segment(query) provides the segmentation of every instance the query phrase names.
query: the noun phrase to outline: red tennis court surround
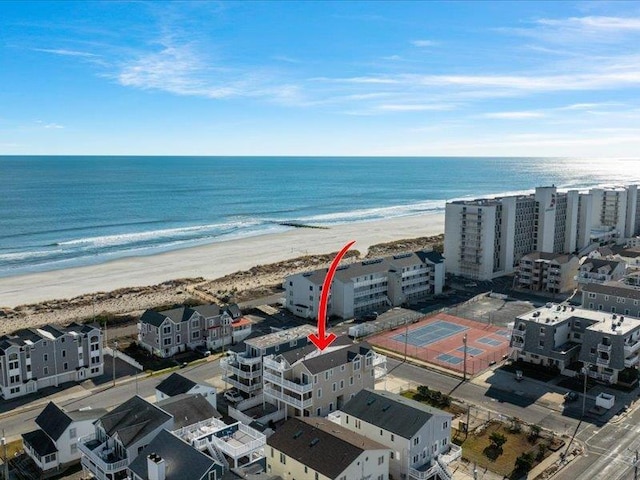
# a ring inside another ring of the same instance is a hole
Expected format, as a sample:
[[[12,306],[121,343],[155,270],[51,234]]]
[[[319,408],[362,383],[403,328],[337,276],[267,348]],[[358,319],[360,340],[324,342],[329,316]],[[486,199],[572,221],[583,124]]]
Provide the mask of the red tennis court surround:
[[[406,327],[399,327],[393,330],[372,336],[366,340],[373,345],[393,351],[407,356],[438,365],[445,368],[459,372],[463,372],[464,359],[464,335],[467,335],[467,359],[466,366],[467,374],[473,375],[485,369],[493,363],[501,360],[503,356],[508,354],[510,337],[507,328],[493,326],[443,313],[438,313]]]

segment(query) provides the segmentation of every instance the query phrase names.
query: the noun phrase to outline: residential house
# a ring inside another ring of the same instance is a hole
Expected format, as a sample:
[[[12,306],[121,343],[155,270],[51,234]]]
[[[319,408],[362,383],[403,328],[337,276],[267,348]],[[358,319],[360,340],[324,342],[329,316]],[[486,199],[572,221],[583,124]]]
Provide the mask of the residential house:
[[[172,430],[175,421],[172,416],[158,406],[148,402],[139,396],[135,396],[108,413],[100,417],[94,424],[94,433],[88,435],[79,439],[78,446],[82,454],[81,460],[83,471],[90,474],[100,480],[121,480],[125,478],[127,468],[146,446],[164,429]]]
[[[10,399],[36,392],[46,387],[59,385],[66,382],[81,381],[103,374],[102,333],[97,325],[81,325],[73,323],[65,327],[49,325],[38,328],[21,329],[9,335],[0,336],[0,396],[5,399]]]
[[[549,293],[556,294],[574,290],[577,285],[575,278],[578,272],[579,260],[577,256],[568,254],[548,253],[536,251],[523,255],[520,260],[516,278],[516,286],[520,288]]]
[[[582,292],[582,308],[631,316],[640,318],[640,288],[619,281],[617,282],[607,282],[602,284],[594,283],[584,285]]]
[[[149,310],[145,311],[138,324],[138,335],[140,346],[160,357],[166,358],[199,346],[204,346],[209,349],[216,349],[240,341],[251,334],[251,322],[241,316],[240,312],[236,305],[231,305],[225,308],[221,308],[214,304],[193,307],[182,307],[160,312]]]
[[[36,465],[38,476],[49,476],[63,471],[70,466],[80,462],[80,453],[77,442],[79,438],[89,434],[93,431],[93,422],[98,418],[106,413],[106,409],[88,409],[69,411],[63,410],[51,401],[36,418],[35,423],[40,428],[22,435],[24,451]]]
[[[216,401],[216,388],[205,383],[199,384],[177,373],[172,373],[169,377],[165,378],[156,388],[156,401],[159,402],[168,398],[183,394],[200,394],[215,408],[217,408]]]
[[[292,418],[285,422],[267,441],[267,474],[277,475],[285,479],[308,480],[353,480],[360,479],[389,480],[389,449],[383,445],[323,418]]]
[[[634,268],[640,267],[640,247],[635,247],[631,248],[626,248],[618,251],[612,258],[617,261],[624,262],[628,266]]]
[[[223,372],[223,378],[226,383],[235,388],[246,397],[255,397],[262,394],[262,362],[263,356],[284,352],[310,343],[308,337],[311,333],[316,333],[316,329],[310,325],[302,325],[296,327],[245,340],[245,351],[236,352],[230,351],[228,357],[220,359],[220,366]]]
[[[583,286],[590,283],[601,283],[620,280],[625,275],[626,267],[625,263],[620,261],[586,258],[582,258],[578,273],[577,280],[580,286]]]
[[[342,265],[336,271],[332,285],[328,305],[328,314],[342,318],[351,318],[378,309],[401,305],[425,299],[430,295],[442,293],[445,275],[443,256],[436,252],[419,251]],[[317,316],[321,290],[328,269],[320,269],[287,277],[283,283],[287,309],[296,315],[305,318],[313,318]]]
[[[389,472],[393,478],[419,480],[439,477],[443,479],[451,478],[446,465],[461,455],[460,448],[450,443],[452,415],[448,413],[393,393],[368,388],[361,391],[339,411],[329,415],[329,419],[347,429],[380,443],[391,450]]]
[[[207,399],[200,394],[186,394],[181,394],[156,402],[156,405],[173,417],[173,431],[177,430],[212,419],[220,419],[221,415],[211,404]]]
[[[166,430],[162,430],[141,452],[128,468],[128,476],[133,480],[218,480],[222,478],[223,472],[222,466],[213,459]]]
[[[590,310],[564,305],[547,304],[547,306],[533,310],[517,317],[514,323],[510,345],[516,359],[555,368],[565,375],[574,376],[580,372],[582,367],[588,366],[588,376],[606,383],[617,383],[619,371],[628,368],[634,368],[638,365],[640,345],[640,319],[629,316]]]
[[[364,388],[373,388],[377,379],[386,374],[386,357],[378,354],[365,342],[354,345],[348,337],[339,337],[331,346],[322,351],[311,345],[265,357],[263,363],[264,400],[277,406],[279,410],[285,409],[285,416],[324,416],[342,406]]]

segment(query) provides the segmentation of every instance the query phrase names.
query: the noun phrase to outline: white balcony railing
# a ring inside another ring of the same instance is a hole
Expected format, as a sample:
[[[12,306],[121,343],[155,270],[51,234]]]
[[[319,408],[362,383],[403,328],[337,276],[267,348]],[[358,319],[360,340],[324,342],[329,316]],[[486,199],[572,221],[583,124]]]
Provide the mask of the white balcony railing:
[[[237,376],[240,378],[248,379],[252,379],[259,378],[263,372],[259,369],[251,371],[244,370],[232,364],[228,364],[223,367],[223,370],[229,373]]]
[[[608,366],[610,362],[610,359],[608,358],[605,359],[605,358],[598,357],[596,361],[596,364],[600,366]]]
[[[640,341],[636,341],[636,342],[630,345],[624,345],[624,352],[625,356],[629,356],[639,351],[640,349]]]
[[[306,384],[299,384],[289,380],[282,378],[279,376],[265,371],[263,377],[266,386],[268,382],[298,393],[304,393],[311,392],[314,386],[310,383]]]
[[[286,394],[280,391],[274,389],[267,385],[265,385],[263,389],[263,394],[267,397],[271,397],[275,399],[281,400],[287,404],[299,409],[304,409],[312,407],[314,399],[310,398],[302,400]]]
[[[225,377],[225,381],[230,384],[234,387],[244,392],[249,393],[257,391],[262,388],[262,383],[246,384],[239,381],[231,377]]]
[[[597,346],[597,351],[600,352],[610,353],[612,349],[612,347],[611,345],[607,345],[600,343]]]
[[[263,357],[263,367],[276,371],[281,372],[285,372],[291,369],[289,368],[286,363],[277,361],[272,358],[268,357]]]
[[[447,465],[460,458],[462,454],[462,450],[460,446],[453,444],[450,444],[450,448],[449,452],[440,456],[443,463],[447,464]]]
[[[629,368],[638,365],[640,356],[636,354],[633,357],[625,358],[624,363],[625,367]]]
[[[78,439],[78,447],[83,456],[83,460],[90,460],[90,462],[84,462],[92,473],[96,474],[96,469],[106,473],[116,472],[126,468],[129,462],[127,458],[122,459],[117,456],[114,457],[114,461],[109,461],[109,456],[113,454],[113,449],[106,448],[106,441],[91,449],[87,444],[96,441],[96,435],[92,434]],[[93,469],[91,464],[96,465]]]

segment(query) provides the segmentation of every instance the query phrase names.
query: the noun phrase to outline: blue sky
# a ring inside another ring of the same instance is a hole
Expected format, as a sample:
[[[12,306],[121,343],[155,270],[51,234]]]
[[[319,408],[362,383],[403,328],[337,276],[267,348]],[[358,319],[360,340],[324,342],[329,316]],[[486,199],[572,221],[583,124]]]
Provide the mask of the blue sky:
[[[65,2],[0,2],[0,154],[372,155],[495,155],[611,157],[636,157],[640,151],[640,2],[457,2],[144,2]]]

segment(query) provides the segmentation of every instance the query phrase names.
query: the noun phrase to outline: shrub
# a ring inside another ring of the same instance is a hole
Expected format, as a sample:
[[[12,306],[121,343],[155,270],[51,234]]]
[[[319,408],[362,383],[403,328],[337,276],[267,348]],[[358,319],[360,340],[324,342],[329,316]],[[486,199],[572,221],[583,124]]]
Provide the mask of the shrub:
[[[527,452],[522,454],[516,459],[515,466],[515,470],[522,472],[528,472],[532,468],[534,461],[534,457],[531,452]]]
[[[492,444],[496,449],[501,450],[502,446],[506,443],[507,439],[504,434],[495,431],[493,432],[492,432],[489,438]]]
[[[540,435],[541,429],[541,427],[537,425],[531,425],[530,430],[528,437],[529,441],[533,443],[537,440]]]
[[[543,460],[548,446],[543,443],[541,443],[538,447],[538,452],[536,456],[536,461],[538,461],[539,462]]]

